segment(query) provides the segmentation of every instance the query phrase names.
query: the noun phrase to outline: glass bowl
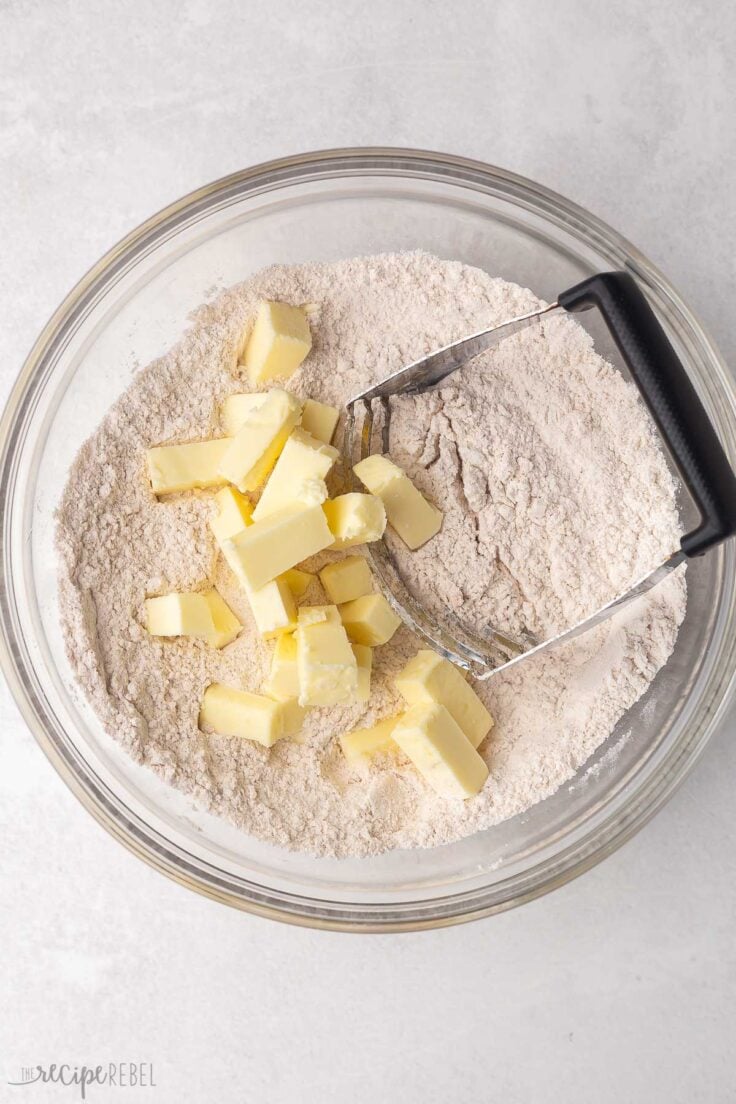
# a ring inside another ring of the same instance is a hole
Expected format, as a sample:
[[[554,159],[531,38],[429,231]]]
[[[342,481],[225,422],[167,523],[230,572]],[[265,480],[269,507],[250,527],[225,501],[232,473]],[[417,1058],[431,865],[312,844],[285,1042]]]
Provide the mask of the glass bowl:
[[[736,404],[732,381],[701,326],[660,273],[618,234],[574,204],[521,177],[463,158],[399,149],[357,149],[301,155],[252,168],[206,186],[158,213],[109,252],[72,291],[42,332],[21,373],[0,424],[3,576],[1,602],[3,668],[24,717],[50,760],[81,801],[110,832],[148,863],[190,888],[256,914],[316,927],[371,931],[429,928],[488,915],[545,893],[595,864],[637,831],[669,796],[695,760],[722,715],[734,683],[734,549],[722,548],[689,567],[689,608],[674,654],[648,691],[577,778],[523,815],[452,845],[357,860],[317,859],[268,846],[197,810],[189,800],[131,761],[106,734],[75,687],[63,648],[57,604],[52,518],[71,459],[137,368],[163,352],[182,334],[190,310],[214,292],[270,263],[333,259],[361,254],[419,248],[478,266],[535,290],[547,299],[595,271],[626,267],[639,280],[689,372],[732,460],[736,463]],[[604,332],[594,333],[600,351],[615,358]]]

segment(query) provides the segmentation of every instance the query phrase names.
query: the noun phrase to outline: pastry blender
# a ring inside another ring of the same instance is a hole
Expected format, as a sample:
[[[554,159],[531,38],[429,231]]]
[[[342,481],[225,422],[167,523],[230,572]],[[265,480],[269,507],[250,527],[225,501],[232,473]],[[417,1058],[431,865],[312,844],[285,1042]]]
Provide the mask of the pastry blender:
[[[352,398],[348,404],[344,448],[349,466],[374,452],[388,453],[392,396],[423,392],[434,388],[477,355],[498,345],[501,341],[553,313],[578,312],[595,307],[601,312],[699,513],[700,522],[661,563],[591,615],[549,639],[540,641],[529,635],[517,639],[489,626],[482,637],[467,632],[449,610],[442,624],[416,601],[403,581],[393,554],[384,540],[367,546],[367,555],[381,590],[405,623],[439,653],[481,679],[537,653],[572,639],[610,617],[616,610],[650,590],[680,564],[703,553],[736,533],[736,478],[708,416],[688,376],[638,285],[626,271],[597,274],[559,295],[551,305],[471,335],[427,355]]]

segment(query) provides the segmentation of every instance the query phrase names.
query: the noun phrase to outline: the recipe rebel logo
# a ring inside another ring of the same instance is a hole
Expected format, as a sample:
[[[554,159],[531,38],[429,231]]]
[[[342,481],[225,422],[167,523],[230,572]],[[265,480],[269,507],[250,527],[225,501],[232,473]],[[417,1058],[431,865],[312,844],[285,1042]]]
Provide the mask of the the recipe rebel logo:
[[[96,1087],[128,1089],[148,1089],[157,1087],[152,1063],[140,1062],[109,1062],[92,1066],[64,1063],[38,1064],[21,1067],[19,1077],[6,1080],[9,1086],[16,1088],[42,1084],[47,1085],[51,1084],[77,1090],[77,1099],[84,1101],[93,1099],[93,1092],[88,1092]]]

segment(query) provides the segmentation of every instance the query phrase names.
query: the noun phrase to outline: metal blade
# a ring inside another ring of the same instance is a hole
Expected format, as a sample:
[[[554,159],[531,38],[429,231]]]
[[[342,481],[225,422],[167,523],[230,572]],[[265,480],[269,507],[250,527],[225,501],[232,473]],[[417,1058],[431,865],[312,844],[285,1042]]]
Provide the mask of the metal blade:
[[[370,401],[375,398],[413,392],[422,392],[434,386],[466,364],[469,360],[495,346],[503,340],[555,310],[562,310],[556,302],[549,306],[476,333],[439,349],[406,366],[377,384],[352,398],[347,404],[349,409],[358,400]]]
[[[640,579],[628,590],[613,599],[594,613],[570,628],[529,649],[498,666],[482,674],[474,673],[477,678],[484,680],[501,671],[506,669],[519,662],[553,647],[566,643],[587,632],[602,622],[610,618],[615,612],[649,591],[664,579],[687,559],[686,554],[679,549],[666,560]]]

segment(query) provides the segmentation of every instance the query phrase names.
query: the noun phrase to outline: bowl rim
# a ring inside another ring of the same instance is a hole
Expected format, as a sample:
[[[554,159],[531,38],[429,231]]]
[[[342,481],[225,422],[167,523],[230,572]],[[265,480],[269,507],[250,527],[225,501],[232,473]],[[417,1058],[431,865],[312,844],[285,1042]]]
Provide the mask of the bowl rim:
[[[272,190],[318,173],[323,178],[375,174],[446,180],[457,185],[486,185],[527,200],[530,208],[577,228],[610,249],[615,246],[629,270],[649,292],[665,300],[698,340],[717,384],[736,408],[736,387],[714,343],[664,275],[632,244],[587,210],[542,185],[497,166],[456,155],[401,147],[349,147],[306,152],[258,164],[212,181],[165,206],[118,241],[79,280],[46,323],[27,356],[0,417],[0,530],[2,534],[3,573],[0,579],[0,665],[24,721],[58,773],[94,818],[130,851],[173,880],[208,897],[250,913],[301,926],[330,930],[391,933],[444,927],[498,913],[538,897],[579,876],[622,846],[658,812],[689,773],[728,707],[736,689],[736,663],[723,663],[707,715],[640,787],[623,809],[617,809],[580,838],[554,854],[554,869],[546,858],[511,878],[516,891],[500,899],[495,885],[496,900],[481,900],[488,887],[455,893],[431,901],[382,904],[331,902],[273,890],[244,897],[213,869],[209,876],[177,854],[176,846],[138,819],[124,816],[89,773],[81,772],[66,748],[59,745],[43,722],[43,707],[24,675],[26,667],[14,626],[13,596],[8,585],[10,562],[7,536],[8,500],[23,411],[27,410],[44,379],[44,369],[71,327],[84,317],[111,282],[165,234],[208,209],[214,198],[241,193],[245,185],[259,191]],[[736,639],[732,629],[730,659],[736,657]]]

